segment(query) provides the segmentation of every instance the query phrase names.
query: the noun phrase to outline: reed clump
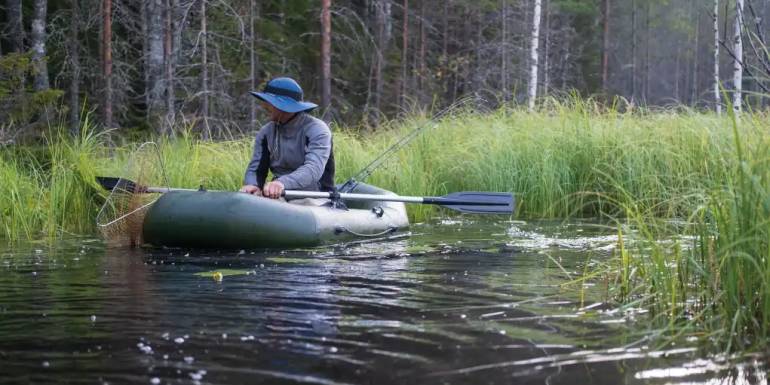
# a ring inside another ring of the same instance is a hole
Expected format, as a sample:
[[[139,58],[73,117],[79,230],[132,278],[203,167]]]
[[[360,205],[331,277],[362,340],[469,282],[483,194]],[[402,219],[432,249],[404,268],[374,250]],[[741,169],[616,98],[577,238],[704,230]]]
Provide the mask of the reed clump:
[[[518,200],[517,216],[527,218],[608,217],[632,223],[640,242],[623,246],[609,265],[615,284],[611,293],[631,306],[645,306],[679,332],[703,332],[732,348],[753,341],[766,341],[770,330],[770,141],[770,116],[765,112],[747,112],[739,117],[686,110],[631,110],[624,113],[575,98],[566,102],[550,100],[535,114],[519,108],[504,108],[485,114],[467,112],[443,119],[408,145],[366,181],[405,195],[437,195],[466,190],[515,192]],[[96,213],[107,195],[93,180],[96,175],[120,176],[139,144],[109,145],[106,134],[97,133],[87,120],[77,138],[52,132],[41,146],[6,148],[0,154],[0,237],[11,241],[44,237],[53,239],[67,233],[93,233]],[[244,168],[252,151],[252,138],[213,142],[202,141],[188,132],[173,139],[158,139],[160,160],[152,166],[166,173],[157,183],[178,187],[235,190],[240,187]],[[400,137],[428,120],[418,114],[370,134],[350,128],[335,128],[335,151],[339,183],[350,177]],[[435,208],[411,206],[409,215],[418,222],[436,213]]]
[[[738,187],[740,170],[730,118],[695,112],[639,111],[624,113],[597,110],[592,104],[576,100],[569,104],[549,103],[548,109],[535,113],[509,107],[485,114],[465,113],[442,120],[436,127],[430,128],[378,170],[367,181],[406,195],[438,195],[460,190],[509,191],[518,195],[518,217],[556,218],[567,217],[626,216],[624,202],[645,215],[660,218],[685,218],[718,186]],[[95,213],[105,196],[93,180],[94,175],[120,176],[139,143],[108,145],[107,135],[96,133],[87,121],[77,138],[51,133],[42,146],[11,148],[0,153],[0,172],[4,177],[0,199],[3,216],[3,239],[32,238],[64,232],[86,232],[92,229]],[[170,185],[176,187],[234,190],[241,186],[243,171],[252,151],[252,138],[213,142],[202,141],[188,132],[173,139],[157,139],[162,159],[152,167],[162,167]],[[335,128],[335,150],[339,183],[355,173],[405,133],[426,122],[426,117],[417,115],[373,133],[361,133],[349,128]],[[759,148],[770,125],[765,114],[748,115],[737,129],[741,143],[751,143],[751,149]],[[435,210],[412,205],[412,218],[420,221]]]
[[[651,311],[654,319],[665,326],[664,331],[671,339],[686,335],[700,336],[724,351],[766,348],[770,329],[770,204],[770,129],[767,114],[746,114],[726,116],[719,132],[713,131],[698,142],[683,142],[697,157],[679,154],[679,169],[672,169],[682,178],[677,185],[664,185],[655,205],[645,204],[639,191],[628,190],[621,181],[614,181],[614,189],[625,195],[612,202],[623,215],[623,223],[634,229],[633,246],[625,245],[623,234],[619,234],[619,247],[606,269],[614,283],[611,287],[612,294],[628,307],[641,307]],[[661,169],[662,174],[672,170]]]

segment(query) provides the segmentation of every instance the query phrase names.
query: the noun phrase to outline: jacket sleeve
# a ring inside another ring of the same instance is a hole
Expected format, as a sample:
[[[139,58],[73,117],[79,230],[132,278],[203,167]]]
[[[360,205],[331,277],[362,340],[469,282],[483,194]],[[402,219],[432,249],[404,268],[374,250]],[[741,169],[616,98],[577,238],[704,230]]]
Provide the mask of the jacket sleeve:
[[[267,137],[266,133],[268,129],[268,124],[260,129],[256,136],[252,156],[245,173],[244,180],[244,185],[255,185],[262,188],[266,180],[269,168],[269,152],[267,144]]]
[[[282,176],[275,180],[282,182],[286,190],[318,190],[320,181],[331,152],[331,147],[332,137],[330,129],[323,123],[316,123],[306,131],[306,147],[304,161],[303,165],[298,168],[293,172]]]

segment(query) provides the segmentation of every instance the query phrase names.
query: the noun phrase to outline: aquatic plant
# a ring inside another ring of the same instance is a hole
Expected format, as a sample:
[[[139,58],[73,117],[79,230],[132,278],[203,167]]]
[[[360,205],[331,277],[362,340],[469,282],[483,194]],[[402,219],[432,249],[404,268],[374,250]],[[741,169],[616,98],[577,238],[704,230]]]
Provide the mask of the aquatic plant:
[[[439,195],[459,190],[510,191],[517,195],[519,217],[626,216],[622,203],[635,206],[640,213],[658,218],[682,218],[690,215],[694,207],[702,204],[706,193],[730,180],[729,186],[740,187],[733,131],[728,118],[700,112],[646,111],[617,112],[577,99],[565,102],[549,101],[541,112],[533,114],[510,106],[487,114],[465,113],[440,121],[374,173],[368,181],[406,195]],[[92,230],[93,216],[105,194],[92,181],[94,175],[120,175],[139,143],[117,143],[118,135],[96,134],[87,120],[77,139],[53,131],[40,146],[10,148],[0,155],[0,167],[8,182],[0,199],[3,210],[3,236],[8,239],[35,238],[43,231],[51,237],[60,232],[80,232]],[[188,130],[180,136],[158,140],[164,169],[171,186],[231,190],[239,188],[244,168],[252,150],[252,138],[218,142],[202,141]],[[334,128],[339,182],[352,175],[402,135],[427,119],[417,115],[373,133],[359,133],[353,128]],[[745,115],[755,124],[736,127],[743,143],[760,142],[769,125],[764,114]],[[411,218],[421,221],[436,210],[425,206],[410,206]],[[40,202],[34,205],[17,203],[21,200]]]
[[[623,213],[623,224],[629,224],[636,230],[632,237],[620,235],[616,254],[604,268],[613,283],[610,290],[613,297],[628,306],[650,309],[654,318],[670,339],[692,334],[703,338],[719,349],[730,351],[765,347],[770,330],[770,151],[767,116],[763,114],[736,116],[731,114],[727,118],[717,147],[706,153],[697,150],[679,155],[679,163],[699,164],[691,175],[678,173],[682,179],[689,178],[698,182],[683,181],[677,186],[665,185],[656,205],[644,204],[640,192],[625,189],[622,181],[612,180],[613,191],[621,191],[627,196],[612,202]],[[660,211],[660,207],[679,207],[676,211]],[[623,238],[634,238],[634,245],[629,247]],[[716,142],[716,134],[712,132],[707,139]],[[595,277],[597,273],[591,272],[588,276]],[[701,147],[708,141],[704,138]]]
[[[743,348],[752,342],[766,343],[770,325],[770,117],[767,112],[748,112],[739,118],[689,110],[627,110],[623,112],[589,101],[548,99],[535,114],[511,106],[485,114],[466,112],[440,121],[373,174],[368,181],[405,195],[440,195],[457,190],[514,191],[518,200],[517,216],[527,218],[603,217],[634,225],[636,242],[621,245],[602,271],[611,279],[610,295],[630,306],[645,306],[673,334],[704,333],[725,348]],[[0,155],[0,235],[7,240],[54,239],[66,233],[93,233],[96,213],[107,194],[93,182],[96,175],[121,175],[139,143],[116,143],[121,137],[110,133],[98,133],[87,119],[76,139],[52,129],[41,145],[6,147]],[[252,150],[252,138],[218,142],[202,141],[189,129],[180,136],[157,140],[162,160],[151,164],[153,183],[164,184],[158,170],[164,170],[170,186],[230,190],[240,188],[243,170]],[[339,182],[354,174],[397,139],[427,120],[424,114],[416,114],[373,133],[334,127]],[[434,207],[410,206],[411,220],[422,221],[437,213]],[[585,271],[592,280],[602,272]]]

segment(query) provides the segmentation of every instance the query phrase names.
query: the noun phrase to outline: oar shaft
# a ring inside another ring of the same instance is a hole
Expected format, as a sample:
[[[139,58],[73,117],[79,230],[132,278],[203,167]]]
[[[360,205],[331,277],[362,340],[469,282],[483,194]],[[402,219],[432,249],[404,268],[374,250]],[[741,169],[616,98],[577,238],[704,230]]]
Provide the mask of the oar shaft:
[[[289,190],[284,192],[283,196],[288,199],[309,198],[343,199],[343,200],[364,201],[396,202],[439,205],[465,213],[494,214],[511,214],[514,210],[514,199],[511,193],[471,192],[459,192],[440,197],[424,197],[371,194],[326,192],[303,191]],[[138,185],[133,181],[110,177],[97,177],[97,181],[106,189],[113,191],[119,191],[133,193],[157,193],[180,192],[193,192],[202,190]]]
[[[155,187],[146,187],[146,189],[142,192],[153,193],[164,193],[182,191],[200,191],[197,189],[173,188]]]
[[[456,200],[439,197],[422,197],[408,196],[386,195],[347,193],[340,193],[339,197],[344,200],[367,201],[384,201],[393,202],[435,204],[448,206],[459,205],[499,206],[506,205],[506,203],[490,202],[479,202],[463,200]],[[286,190],[283,195],[286,199],[317,198],[324,198],[331,199],[334,193],[326,192],[304,191]],[[145,191],[149,193],[164,193],[180,191],[200,191],[196,189],[173,188],[153,187],[147,187]]]
[[[511,204],[508,202],[483,202],[471,200],[462,200],[440,197],[423,197],[407,196],[385,195],[348,193],[340,193],[338,197],[344,200],[367,201],[382,201],[425,204],[434,204],[448,206],[470,205],[483,206],[504,206]],[[327,198],[332,199],[333,193],[328,192],[296,191],[288,190],[284,192],[284,197],[289,199],[310,198]]]
[[[339,193],[340,199],[346,199],[360,201],[386,201],[412,203],[423,203],[422,197],[380,195],[349,193]],[[325,198],[332,199],[333,193],[327,192],[305,191],[286,190],[282,196],[289,199],[312,198]],[[173,188],[155,187],[147,187],[145,192],[150,193],[163,193],[185,191],[200,191],[196,189]]]
[[[386,201],[412,203],[423,203],[423,198],[421,197],[386,195],[363,194],[351,193],[339,193],[340,199],[346,199],[360,201]],[[289,199],[312,198],[327,198],[332,199],[333,193],[328,192],[306,191],[286,190],[282,196]],[[145,192],[150,193],[163,193],[185,191],[200,191],[196,189],[153,187],[146,187]]]
[[[386,201],[412,203],[422,203],[424,198],[420,197],[400,196],[392,195],[360,194],[354,193],[340,193],[339,196],[342,199],[361,201]],[[334,194],[329,192],[299,191],[288,190],[284,192],[284,197],[289,199],[308,198],[333,198]]]

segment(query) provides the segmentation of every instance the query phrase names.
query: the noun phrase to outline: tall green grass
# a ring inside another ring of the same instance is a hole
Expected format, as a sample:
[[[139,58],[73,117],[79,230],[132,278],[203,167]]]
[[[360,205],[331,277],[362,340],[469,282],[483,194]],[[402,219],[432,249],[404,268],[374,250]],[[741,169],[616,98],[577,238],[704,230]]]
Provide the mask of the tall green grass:
[[[693,111],[639,110],[622,113],[591,102],[574,99],[564,104],[550,99],[537,114],[507,107],[487,114],[461,113],[441,121],[396,155],[367,181],[405,195],[436,195],[465,190],[516,192],[518,217],[607,217],[633,224],[636,242],[625,244],[621,233],[617,256],[606,265],[613,283],[610,293],[630,306],[644,306],[676,333],[701,333],[729,348],[742,348],[754,341],[766,346],[770,330],[770,117],[766,112],[744,113],[740,118]],[[5,148],[0,155],[0,234],[5,240],[54,239],[66,233],[94,233],[94,217],[107,195],[94,181],[95,175],[123,176],[140,143],[113,146],[109,134],[97,133],[87,120],[77,138],[52,132],[40,146]],[[149,155],[150,182],[164,184],[157,171],[164,170],[170,186],[230,190],[238,189],[252,149],[252,138],[206,143],[187,132],[174,139],[158,139],[160,160]],[[334,127],[338,183],[350,177],[406,133],[427,122],[426,116],[416,115],[370,134],[353,129]],[[437,210],[426,206],[410,206],[410,218],[420,222]]]
[[[661,185],[659,197],[651,198],[642,190],[627,189],[623,180],[614,180],[614,189],[621,194],[612,201],[623,215],[624,223],[631,223],[635,232],[633,246],[625,245],[620,234],[619,248],[605,271],[614,280],[611,289],[614,296],[630,307],[642,307],[652,311],[653,318],[666,326],[665,330],[669,336],[696,335],[727,351],[767,347],[770,334],[770,207],[770,126],[767,114],[744,115],[739,117],[732,115],[725,117],[718,131],[713,131],[698,142],[678,140],[694,150],[677,154],[679,163],[659,170],[662,176],[655,176]],[[645,204],[646,199],[655,199],[656,205]]]
[[[770,125],[765,114],[748,115],[737,127],[738,142],[730,118],[695,112],[639,111],[623,114],[578,100],[565,104],[553,103],[537,114],[510,107],[486,114],[466,113],[452,116],[425,132],[376,172],[368,181],[405,195],[436,195],[463,190],[511,191],[517,194],[519,217],[626,216],[625,204],[646,215],[661,218],[687,217],[718,186],[754,186],[742,180],[735,143],[745,143],[746,152],[760,152]],[[121,175],[139,143],[108,147],[109,137],[96,133],[86,121],[78,139],[52,133],[41,146],[7,149],[0,156],[0,171],[5,182],[1,184],[2,234],[5,239],[33,238],[57,233],[90,231],[96,211],[105,195],[92,180],[95,175]],[[252,138],[217,142],[202,142],[192,134],[158,141],[164,167],[171,186],[234,190],[240,187],[244,167],[251,154]],[[339,183],[352,175],[407,132],[426,122],[425,116],[414,116],[371,135],[348,128],[335,128],[335,145]],[[410,206],[412,219],[421,220],[434,211],[421,206]],[[768,167],[762,162],[751,167]]]

